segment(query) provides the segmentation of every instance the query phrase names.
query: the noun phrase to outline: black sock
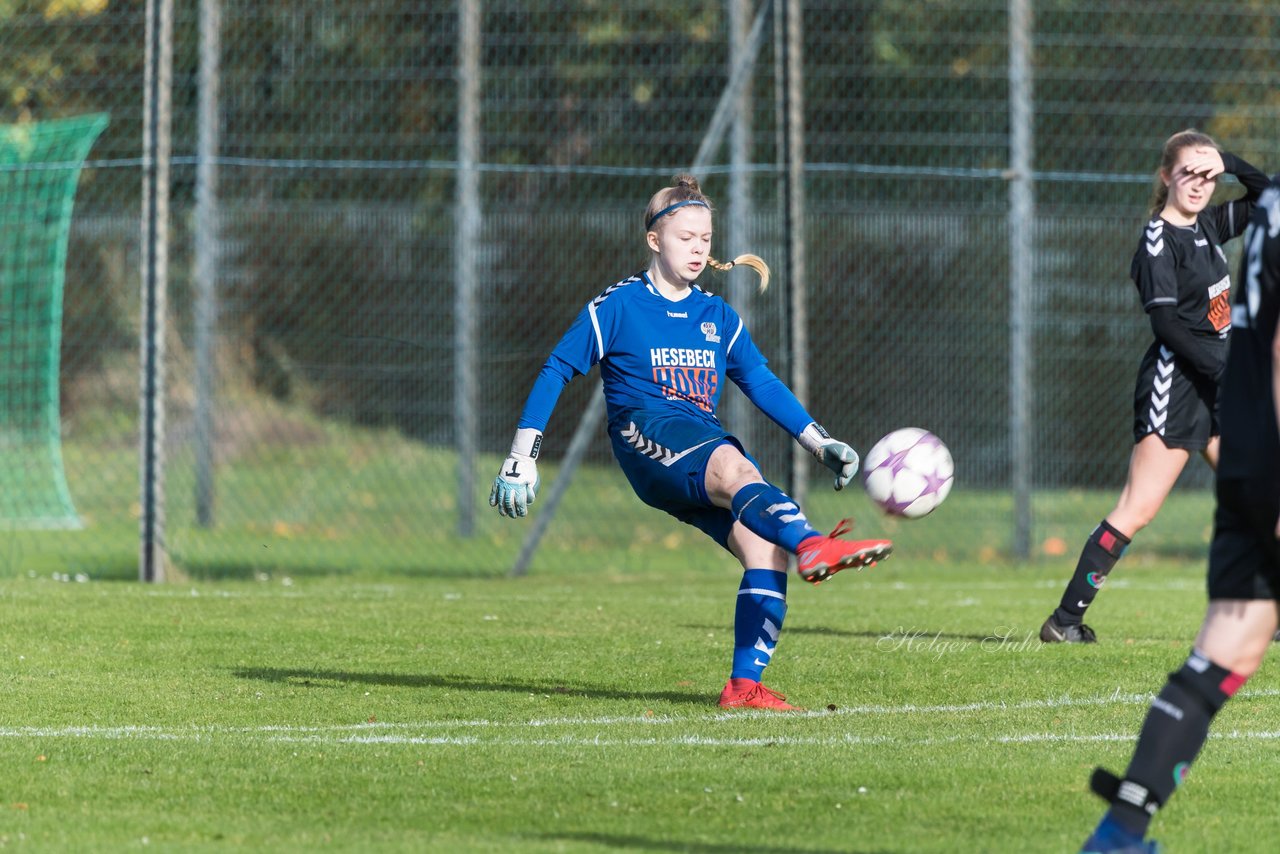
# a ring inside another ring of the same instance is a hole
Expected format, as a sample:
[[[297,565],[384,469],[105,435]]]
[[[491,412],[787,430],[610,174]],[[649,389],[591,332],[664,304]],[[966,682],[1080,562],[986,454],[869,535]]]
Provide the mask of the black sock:
[[[1111,808],[1111,814],[1119,824],[1137,834],[1144,835],[1156,809],[1166,803],[1185,776],[1207,737],[1211,720],[1243,683],[1244,678],[1213,663],[1193,649],[1189,658],[1179,670],[1173,673],[1149,710],[1140,733],[1138,743],[1118,795]]]
[[[1086,609],[1091,604],[1108,575],[1131,541],[1104,519],[1092,532],[1083,548],[1074,573],[1054,614],[1059,625],[1077,625],[1081,623]]]

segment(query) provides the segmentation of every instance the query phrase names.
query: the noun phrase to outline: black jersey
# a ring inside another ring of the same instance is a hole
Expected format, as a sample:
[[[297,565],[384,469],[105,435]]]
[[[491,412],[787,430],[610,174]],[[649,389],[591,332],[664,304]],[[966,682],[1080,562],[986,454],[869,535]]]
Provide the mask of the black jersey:
[[[1147,223],[1131,264],[1130,275],[1138,289],[1144,310],[1150,312],[1158,306],[1174,307],[1179,322],[1192,343],[1157,341],[1168,346],[1188,363],[1211,377],[1220,372],[1226,357],[1227,341],[1231,326],[1229,263],[1221,246],[1242,233],[1248,225],[1258,198],[1269,182],[1267,176],[1245,161],[1228,152],[1221,152],[1226,172],[1236,176],[1247,192],[1243,197],[1203,209],[1192,226],[1175,226],[1158,215]],[[1181,352],[1188,346],[1195,347],[1198,352]]]
[[[1248,222],[1250,203],[1238,200],[1206,208],[1192,226],[1177,226],[1158,216],[1147,223],[1132,262],[1130,275],[1138,289],[1144,310],[1149,312],[1158,305],[1175,306],[1178,318],[1184,327],[1216,352],[1222,348],[1231,326],[1229,266],[1221,245],[1242,233]]]
[[[1221,418],[1221,448],[1218,472],[1219,479],[1269,480],[1280,483],[1280,444],[1273,393],[1272,348],[1280,312],[1280,175],[1259,199],[1248,231],[1232,315],[1233,333],[1226,373],[1219,398]]]

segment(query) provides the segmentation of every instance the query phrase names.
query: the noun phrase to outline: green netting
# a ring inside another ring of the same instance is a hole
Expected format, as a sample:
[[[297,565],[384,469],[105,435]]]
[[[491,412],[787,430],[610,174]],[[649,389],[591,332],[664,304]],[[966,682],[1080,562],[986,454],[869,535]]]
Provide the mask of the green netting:
[[[69,492],[62,462],[59,393],[63,285],[70,222],[80,169],[93,143],[109,122],[105,113],[68,119],[0,126],[0,522],[9,527],[54,528],[81,526]]]

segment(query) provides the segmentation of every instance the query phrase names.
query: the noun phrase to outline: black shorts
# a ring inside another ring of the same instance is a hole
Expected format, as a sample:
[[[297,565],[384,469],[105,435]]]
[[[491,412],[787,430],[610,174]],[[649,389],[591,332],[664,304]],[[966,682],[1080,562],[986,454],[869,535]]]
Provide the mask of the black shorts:
[[[1216,487],[1217,505],[1209,559],[1208,590],[1210,599],[1280,599],[1280,546],[1275,535],[1277,519],[1280,514],[1280,484],[1269,480],[1249,480],[1219,479]]]
[[[1192,370],[1170,350],[1156,341],[1145,354],[1139,370],[1134,399],[1134,443],[1153,433],[1160,435],[1167,447],[1199,451],[1206,448],[1211,437],[1219,435],[1217,395],[1217,384]]]

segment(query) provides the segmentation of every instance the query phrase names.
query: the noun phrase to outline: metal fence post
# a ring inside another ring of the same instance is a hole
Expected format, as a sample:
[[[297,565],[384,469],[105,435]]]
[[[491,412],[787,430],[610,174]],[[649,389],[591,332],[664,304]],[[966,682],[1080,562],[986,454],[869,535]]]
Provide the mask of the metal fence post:
[[[140,485],[140,581],[152,582],[164,581],[166,568],[164,494],[164,385],[163,381],[168,249],[168,228],[171,140],[171,94],[173,39],[172,0],[147,0],[142,177],[142,271]]]
[[[479,143],[481,0],[460,0],[459,49],[457,70],[459,90],[458,168],[456,190],[457,221],[454,256],[455,273],[455,443],[457,452],[458,534],[465,537],[472,535],[475,525],[476,405],[476,260],[481,220],[477,164]]]
[[[199,67],[194,266],[195,300],[195,436],[196,474],[195,499],[197,524],[208,529],[214,524],[215,483],[213,473],[215,432],[214,415],[216,389],[215,346],[218,309],[217,292],[220,232],[217,193],[217,162],[219,127],[219,96],[221,0],[200,0],[200,63]]]
[[[1032,294],[1035,257],[1034,247],[1033,122],[1031,51],[1032,14],[1029,0],[1010,0],[1009,71],[1010,146],[1009,269],[1010,307],[1010,408],[1011,476],[1014,512],[1013,555],[1023,560],[1030,555],[1032,517],[1031,500],[1031,456],[1033,351],[1032,346]]]

